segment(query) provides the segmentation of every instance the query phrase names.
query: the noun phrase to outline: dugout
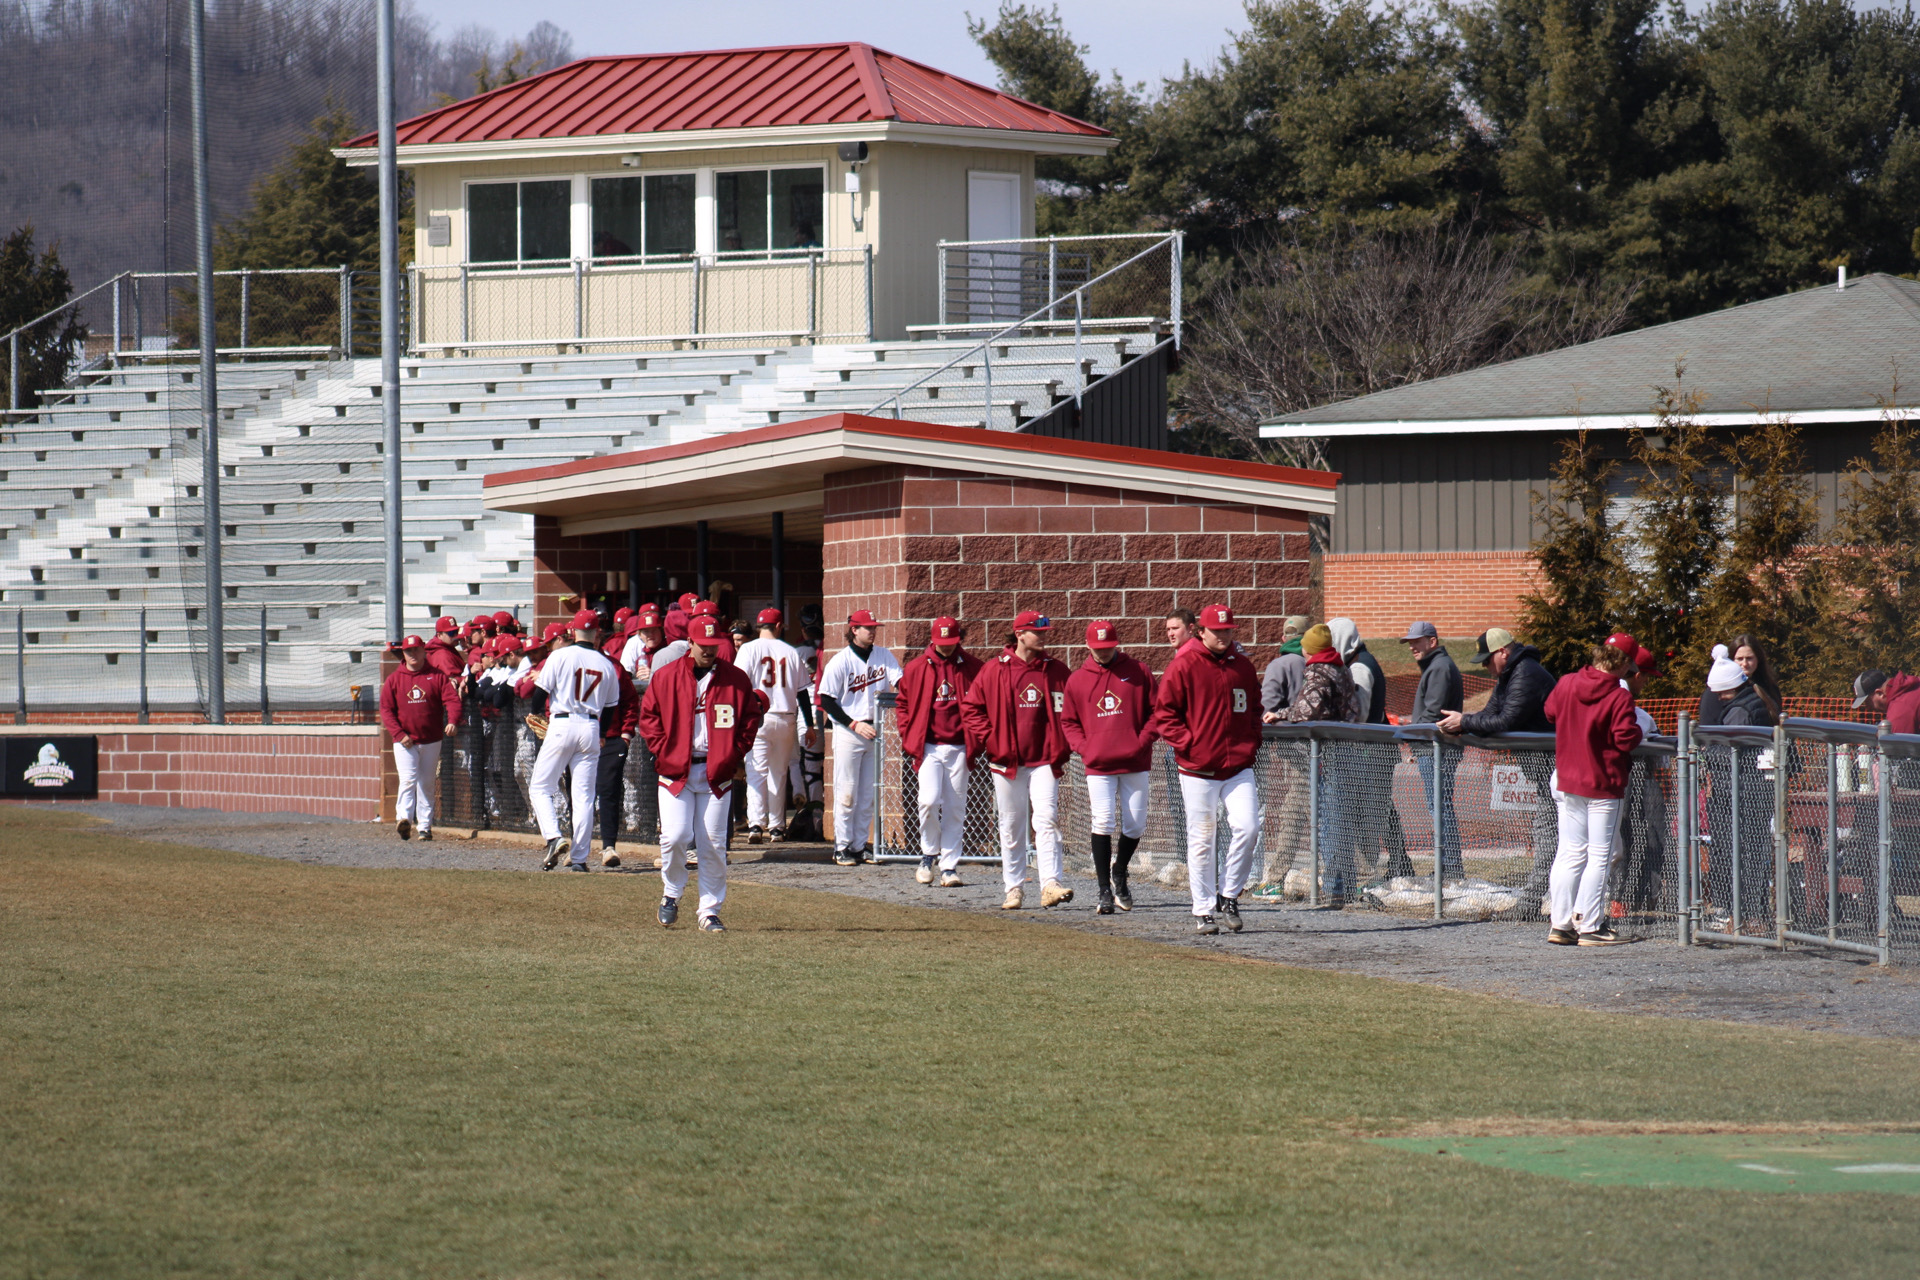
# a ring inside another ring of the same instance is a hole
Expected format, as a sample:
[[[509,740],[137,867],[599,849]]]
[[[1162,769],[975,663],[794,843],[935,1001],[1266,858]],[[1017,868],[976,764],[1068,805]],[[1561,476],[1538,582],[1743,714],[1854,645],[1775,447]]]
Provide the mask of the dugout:
[[[881,640],[903,654],[926,644],[928,620],[946,613],[963,620],[974,649],[990,648],[1019,608],[1039,608],[1054,617],[1063,646],[1078,645],[1077,629],[1094,618],[1111,618],[1130,646],[1158,645],[1157,624],[1170,608],[1226,601],[1243,621],[1242,639],[1260,662],[1277,648],[1285,615],[1313,611],[1307,521],[1335,510],[1335,473],[851,414],[834,414],[684,443],[488,475],[484,490],[487,509],[528,513],[536,519],[532,590],[539,623],[559,618],[565,596],[643,599],[727,583],[736,617],[781,599],[791,620],[806,601],[822,603],[830,649],[841,643],[836,619],[868,606],[889,624]]]

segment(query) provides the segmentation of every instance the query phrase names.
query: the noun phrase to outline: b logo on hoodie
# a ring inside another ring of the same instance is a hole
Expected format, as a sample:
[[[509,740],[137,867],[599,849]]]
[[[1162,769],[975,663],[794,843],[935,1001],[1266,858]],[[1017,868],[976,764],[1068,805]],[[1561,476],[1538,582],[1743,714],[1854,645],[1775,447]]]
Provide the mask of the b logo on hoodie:
[[[1237,687],[1232,690],[1233,698],[1233,712],[1237,714],[1246,712],[1248,708],[1247,692],[1244,688]]]
[[[730,729],[734,727],[735,721],[735,709],[732,704],[722,702],[714,705],[712,722],[714,727],[720,729]]]

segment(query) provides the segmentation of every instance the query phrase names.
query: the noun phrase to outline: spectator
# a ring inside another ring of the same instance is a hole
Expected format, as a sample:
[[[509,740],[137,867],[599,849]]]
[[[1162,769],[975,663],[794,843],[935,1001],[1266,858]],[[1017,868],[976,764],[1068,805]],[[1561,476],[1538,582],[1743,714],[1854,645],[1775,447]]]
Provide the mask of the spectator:
[[[1283,795],[1266,841],[1266,853],[1260,879],[1263,886],[1281,883],[1294,856],[1306,847],[1309,810],[1304,742],[1275,743],[1274,757]],[[1266,667],[1262,682],[1263,723],[1281,721],[1304,681],[1305,659],[1301,652],[1301,637],[1311,622],[1304,614],[1285,618],[1279,655]]]
[[[1545,733],[1553,730],[1542,709],[1556,679],[1540,662],[1537,650],[1516,640],[1508,630],[1495,627],[1481,634],[1473,662],[1487,667],[1497,680],[1485,709],[1479,713],[1447,712],[1439,722],[1443,733],[1488,736],[1515,733]],[[1537,803],[1532,832],[1533,866],[1521,890],[1520,913],[1522,919],[1537,919],[1555,859],[1558,836],[1558,815],[1550,784],[1553,767],[1552,754],[1542,751],[1517,751],[1517,763],[1537,793]]]
[[[1852,705],[1855,710],[1868,709],[1876,720],[1885,720],[1892,732],[1909,734],[1920,733],[1920,680],[1903,673],[1887,674],[1878,670],[1870,670],[1857,677],[1854,683],[1855,698]]]
[[[1192,610],[1182,607],[1176,607],[1168,612],[1164,621],[1164,630],[1167,642],[1176,656],[1190,641],[1197,639],[1197,618]]]
[[[1414,621],[1403,638],[1422,670],[1408,723],[1437,725],[1445,714],[1462,710],[1463,704],[1463,678],[1429,621]],[[1440,855],[1443,881],[1464,879],[1464,867],[1454,795],[1455,780],[1460,758],[1460,751],[1444,746],[1439,754],[1437,777],[1435,754],[1431,749],[1416,749],[1413,756],[1422,781],[1429,813],[1436,803],[1435,787],[1439,787]]]
[[[1606,643],[1592,646],[1590,666],[1556,683],[1542,706],[1545,717],[1554,724],[1559,835],[1550,881],[1550,944],[1603,947],[1620,941],[1611,925],[1606,889],[1619,826],[1619,811],[1631,769],[1631,753],[1642,737],[1622,677],[1632,662],[1621,649]]]
[[[1735,636],[1729,647],[1733,661],[1740,666],[1775,719],[1782,713],[1783,699],[1776,673],[1770,658],[1756,637],[1749,633],[1742,633]]]
[[[1399,758],[1399,749],[1351,742],[1338,748],[1346,763],[1347,793],[1358,805],[1351,818],[1358,865],[1367,880],[1374,881],[1383,836],[1389,847],[1388,876],[1412,874],[1412,865],[1406,853],[1404,835],[1392,797],[1392,771]],[[1386,683],[1383,670],[1359,636],[1356,624],[1348,617],[1330,619],[1329,630],[1360,694],[1363,708],[1362,723],[1386,725]]]
[[[1308,628],[1301,640],[1306,669],[1300,690],[1282,716],[1286,722],[1361,722],[1366,708],[1325,623]],[[1350,862],[1351,845],[1340,838],[1349,828],[1339,820],[1334,779],[1338,769],[1331,752],[1322,754],[1317,790],[1319,818],[1318,845],[1323,852],[1322,889],[1328,903],[1337,906],[1350,902],[1356,887]]]
[[[1284,620],[1280,653],[1265,669],[1262,682],[1262,704],[1265,723],[1272,723],[1281,719],[1281,714],[1292,702],[1304,678],[1305,660],[1301,652],[1301,637],[1309,624],[1309,619],[1303,615],[1291,615]]]
[[[1742,932],[1769,933],[1766,923],[1766,902],[1773,869],[1770,804],[1751,800],[1771,793],[1771,784],[1760,771],[1760,754],[1766,748],[1728,743],[1725,750],[1709,748],[1706,754],[1715,799],[1708,806],[1710,843],[1716,854],[1709,859],[1709,889],[1714,888],[1713,864],[1730,869],[1737,858],[1740,875],[1738,920],[1729,922]],[[1775,718],[1741,666],[1732,660],[1725,645],[1715,645],[1708,677],[1708,696],[1714,700],[1719,726],[1771,728]],[[1740,800],[1736,813],[1733,799],[1736,770]]]

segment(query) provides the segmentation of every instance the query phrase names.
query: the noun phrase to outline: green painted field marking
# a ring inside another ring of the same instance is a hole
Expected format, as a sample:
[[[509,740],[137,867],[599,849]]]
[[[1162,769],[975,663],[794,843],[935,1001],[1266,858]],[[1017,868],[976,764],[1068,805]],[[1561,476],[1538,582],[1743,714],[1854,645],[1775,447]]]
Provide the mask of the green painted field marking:
[[[1803,1193],[1868,1192],[1920,1195],[1920,1134],[1809,1135],[1807,1134],[1592,1134],[1559,1136],[1395,1138],[1373,1140],[1379,1145],[1589,1184],[1655,1188],[1670,1187]]]

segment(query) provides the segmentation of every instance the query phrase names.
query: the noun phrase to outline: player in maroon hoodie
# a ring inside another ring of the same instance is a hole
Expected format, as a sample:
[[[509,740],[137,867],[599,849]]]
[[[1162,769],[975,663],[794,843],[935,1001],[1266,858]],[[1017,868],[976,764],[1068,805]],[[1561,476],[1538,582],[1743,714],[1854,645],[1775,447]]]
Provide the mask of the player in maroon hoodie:
[[[1021,908],[1028,861],[1027,834],[1030,818],[1040,866],[1043,908],[1069,902],[1074,894],[1064,883],[1064,858],[1057,824],[1058,779],[1072,751],[1061,724],[1068,669],[1046,653],[1045,642],[1052,623],[1044,614],[1026,610],[1016,618],[1008,647],[996,659],[985,664],[962,700],[961,709],[970,754],[986,757],[994,783],[1006,892],[1003,909]]]
[[[1620,682],[1629,658],[1611,643],[1592,646],[1590,666],[1557,682],[1542,708],[1555,729],[1555,795],[1559,819],[1559,844],[1549,878],[1550,942],[1560,945],[1609,945],[1619,940],[1608,920],[1607,880],[1619,826],[1619,811],[1631,768],[1631,752],[1643,736],[1634,716],[1632,697]]]
[[[417,821],[420,838],[431,840],[434,787],[443,737],[458,727],[462,705],[453,679],[427,665],[430,646],[417,635],[409,636],[395,646],[403,662],[382,684],[378,705],[380,722],[392,738],[399,786],[396,804],[397,832],[402,840],[410,839]]]
[[[1184,645],[1166,669],[1157,691],[1154,729],[1174,749],[1188,829],[1188,871],[1197,933],[1218,934],[1217,912],[1232,932],[1242,928],[1237,900],[1249,877],[1262,823],[1257,781],[1251,766],[1261,742],[1260,681],[1251,662],[1234,642],[1236,623],[1227,605],[1209,605],[1200,613],[1200,645]],[[1231,834],[1225,866],[1216,873],[1214,849],[1217,810],[1224,805]]]
[[[932,884],[937,864],[941,887],[962,887],[958,873],[967,804],[970,759],[961,714],[961,700],[984,664],[961,648],[962,628],[953,617],[939,617],[932,622],[930,642],[924,654],[908,663],[896,687],[898,720],[903,751],[916,767],[922,858],[915,877],[921,884]]]
[[[1155,679],[1143,664],[1121,652],[1114,624],[1105,620],[1090,623],[1085,636],[1090,657],[1068,678],[1062,724],[1073,750],[1083,758],[1089,799],[1092,855],[1099,891],[1098,914],[1133,909],[1127,878],[1130,859],[1145,829],[1152,752]],[[1117,857],[1112,845],[1117,819],[1120,841]]]

